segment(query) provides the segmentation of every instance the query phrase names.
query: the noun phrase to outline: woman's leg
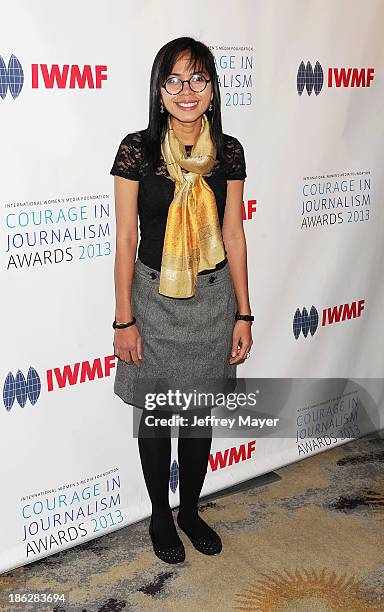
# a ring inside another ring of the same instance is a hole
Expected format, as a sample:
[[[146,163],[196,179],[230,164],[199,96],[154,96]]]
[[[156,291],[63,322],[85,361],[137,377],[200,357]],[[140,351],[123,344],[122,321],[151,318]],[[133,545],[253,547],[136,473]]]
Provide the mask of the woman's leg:
[[[190,537],[197,539],[204,539],[208,540],[217,538],[217,534],[198,516],[198,501],[206,475],[212,440],[212,424],[205,424],[198,428],[191,426],[179,426],[178,452],[179,472],[179,481],[180,503],[178,517],[178,522]],[[211,409],[205,410],[188,411],[189,423],[193,422],[195,413],[200,419],[211,414]]]
[[[138,434],[138,444],[144,478],[152,505],[152,524],[153,532],[158,547],[168,547],[180,545],[180,540],[173,519],[172,513],[169,503],[169,488],[171,453],[171,430],[170,426],[153,427],[145,424],[145,418],[148,414],[148,410],[142,410]],[[156,416],[169,418],[170,413],[155,410]]]

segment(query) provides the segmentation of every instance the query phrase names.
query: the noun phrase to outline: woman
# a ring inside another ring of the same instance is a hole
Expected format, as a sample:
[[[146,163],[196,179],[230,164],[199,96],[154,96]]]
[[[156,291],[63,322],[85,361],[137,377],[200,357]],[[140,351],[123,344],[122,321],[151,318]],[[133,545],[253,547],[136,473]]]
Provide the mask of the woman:
[[[184,381],[187,376],[228,380],[236,377],[236,366],[248,357],[252,342],[251,328],[252,320],[248,294],[246,245],[242,222],[243,183],[246,176],[243,148],[237,139],[222,133],[219,86],[213,55],[206,45],[189,37],[182,37],[167,43],[157,54],[151,72],[149,121],[148,129],[128,134],[120,143],[111,172],[115,177],[116,229],[115,283],[116,291],[116,309],[114,347],[118,360],[113,391],[127,403],[142,408],[137,390],[144,380],[144,391],[150,387],[149,381],[169,376]],[[138,436],[138,443],[143,473],[152,505],[152,513],[149,531],[155,554],[169,564],[185,560],[185,550],[174,523],[169,501],[169,486],[171,449],[170,426],[152,427],[146,421],[147,411],[142,410]],[[212,440],[212,426],[202,426],[199,437],[194,437],[191,424],[179,428],[178,451],[180,487],[180,503],[177,522],[197,550],[205,554],[218,554],[222,548],[221,538],[198,514],[198,501],[206,473]],[[138,216],[140,220],[140,244],[136,261]],[[170,414],[168,405],[163,411],[156,409],[156,416]]]

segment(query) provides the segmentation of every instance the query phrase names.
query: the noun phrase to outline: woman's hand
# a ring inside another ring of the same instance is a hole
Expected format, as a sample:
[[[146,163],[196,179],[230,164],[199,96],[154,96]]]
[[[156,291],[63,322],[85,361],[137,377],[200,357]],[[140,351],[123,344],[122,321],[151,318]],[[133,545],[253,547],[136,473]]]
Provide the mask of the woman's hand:
[[[120,329],[115,329],[114,346],[114,354],[125,362],[129,364],[135,363],[138,368],[141,364],[142,356],[142,339],[137,327],[135,324],[129,327]]]
[[[238,320],[235,325],[233,331],[232,342],[231,357],[229,361],[230,364],[237,364],[244,361],[246,359],[245,355],[250,350],[253,343],[251,329],[251,322],[242,320]]]

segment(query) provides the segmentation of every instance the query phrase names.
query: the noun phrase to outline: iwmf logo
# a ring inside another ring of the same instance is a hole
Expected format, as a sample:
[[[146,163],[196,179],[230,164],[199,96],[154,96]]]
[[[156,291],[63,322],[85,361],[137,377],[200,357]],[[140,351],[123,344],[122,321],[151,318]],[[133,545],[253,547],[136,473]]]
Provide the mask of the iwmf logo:
[[[365,300],[358,300],[360,301],[355,301],[350,304],[342,304],[338,306],[324,308],[322,312],[322,318],[321,325],[324,326],[328,324],[338,323],[355,318],[360,317],[364,307]],[[319,315],[317,309],[312,305],[309,314],[306,306],[301,310],[297,307],[293,320],[293,333],[296,340],[298,339],[301,332],[305,338],[307,338],[309,331],[312,337],[317,329],[319,322]]]
[[[212,472],[225,469],[233,465],[241,463],[247,460],[254,459],[256,448],[256,440],[251,440],[238,446],[236,446],[217,451],[215,454],[210,454],[209,457],[208,466],[210,466]],[[179,484],[179,466],[178,461],[174,459],[171,466],[169,484],[172,493],[175,493]]]
[[[374,77],[374,68],[338,67],[328,67],[327,72],[327,79],[326,86],[339,88],[356,87],[370,87],[372,81]],[[317,97],[322,89],[324,82],[324,72],[321,65],[317,60],[313,68],[309,60],[305,66],[303,60],[299,66],[297,76],[297,90],[300,97],[305,89],[310,96],[313,90]]]
[[[103,80],[107,80],[106,69],[107,65],[85,65],[81,67],[78,65],[65,64],[61,67],[57,64],[31,64],[31,89],[101,89]],[[24,84],[24,72],[21,64],[18,58],[12,54],[6,67],[4,60],[0,55],[0,96],[3,100],[6,97],[8,89],[14,99],[19,96]]]
[[[44,387],[47,392],[52,392],[56,390],[104,378],[109,377],[116,361],[115,355],[109,355],[102,357],[98,357],[91,361],[87,360],[49,369],[45,371]],[[24,408],[28,398],[32,405],[36,404],[41,392],[42,386],[41,378],[35,368],[30,367],[26,377],[19,369],[15,377],[11,371],[7,374],[3,388],[3,402],[5,408],[9,413],[16,399],[20,407]]]

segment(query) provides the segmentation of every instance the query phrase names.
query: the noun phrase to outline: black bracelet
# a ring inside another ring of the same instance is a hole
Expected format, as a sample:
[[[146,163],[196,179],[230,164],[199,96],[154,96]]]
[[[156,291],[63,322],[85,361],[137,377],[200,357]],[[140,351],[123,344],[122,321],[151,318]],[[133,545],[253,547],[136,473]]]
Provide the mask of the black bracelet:
[[[136,323],[136,319],[134,316],[131,322],[119,324],[117,324],[115,319],[112,325],[113,329],[121,329],[126,328],[135,324]]]
[[[242,315],[237,311],[236,310],[235,319],[236,321],[239,320],[251,321],[252,323],[254,320],[254,316],[252,315]]]

